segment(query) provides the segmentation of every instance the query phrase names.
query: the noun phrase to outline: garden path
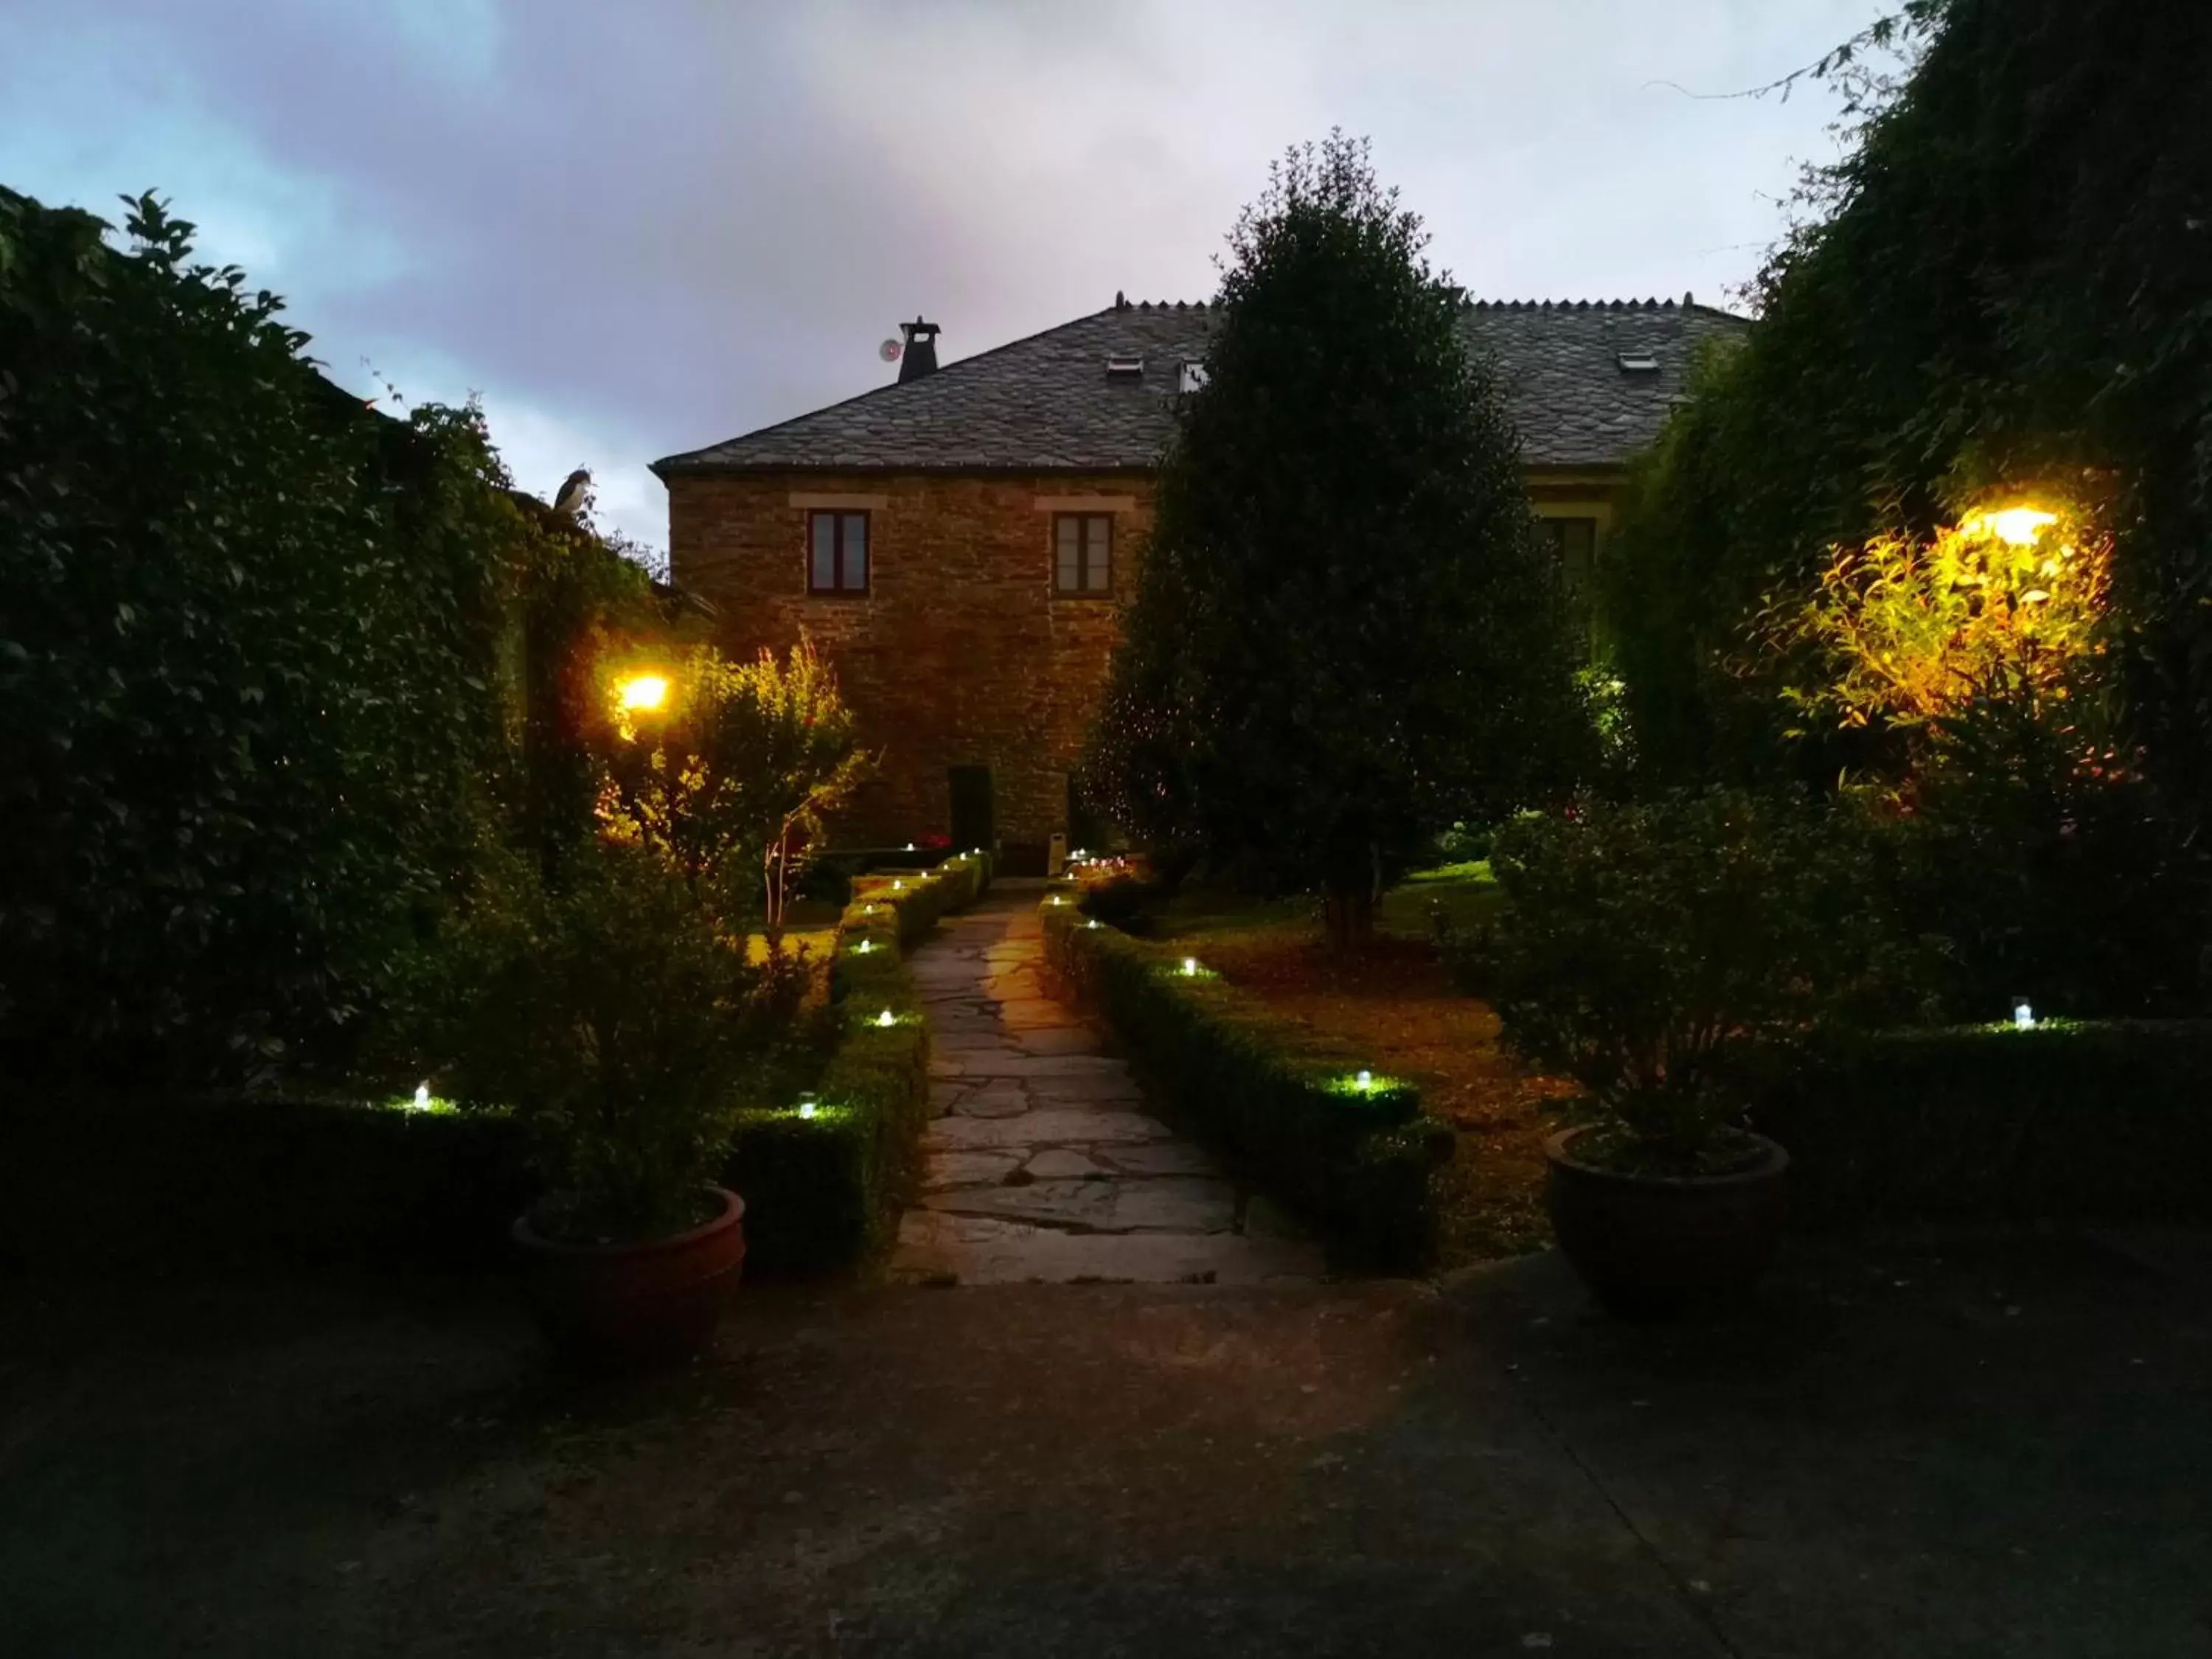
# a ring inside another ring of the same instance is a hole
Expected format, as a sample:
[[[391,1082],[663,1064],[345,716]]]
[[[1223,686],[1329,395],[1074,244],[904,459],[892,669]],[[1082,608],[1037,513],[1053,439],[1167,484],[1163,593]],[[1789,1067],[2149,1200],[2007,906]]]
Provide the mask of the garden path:
[[[1028,1282],[1257,1283],[1319,1278],[1322,1256],[1264,1199],[1241,1189],[1200,1150],[1145,1109],[1144,1090],[1079,1016],[1047,994],[1036,884],[1006,882],[975,909],[946,920],[939,938],[918,950],[910,962],[932,1027],[932,1109],[920,1194],[903,1218],[890,1273],[898,1282],[965,1285]]]

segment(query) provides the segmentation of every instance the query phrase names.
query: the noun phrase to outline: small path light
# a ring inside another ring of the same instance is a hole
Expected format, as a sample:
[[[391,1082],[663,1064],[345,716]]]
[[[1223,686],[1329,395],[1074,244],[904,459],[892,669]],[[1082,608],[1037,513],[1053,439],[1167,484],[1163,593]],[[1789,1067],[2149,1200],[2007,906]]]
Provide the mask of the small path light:
[[[2014,998],[2013,1011],[2013,1023],[2016,1030],[2029,1030],[2035,1028],[2035,1020],[2030,1003],[2025,999]]]
[[[899,891],[903,890],[903,879],[895,879],[893,884],[893,890]]]
[[[1373,1080],[1371,1072],[1366,1069],[1361,1069],[1357,1073],[1355,1081],[1357,1088],[1363,1092],[1371,1090]]]
[[[869,954],[872,951],[873,945],[872,940],[863,938],[855,947],[856,953],[862,955]]]
[[[909,842],[906,843],[904,850],[910,853],[916,850],[915,843],[910,841]]]
[[[1195,976],[1199,971],[1199,964],[1195,957],[1187,957],[1182,959],[1182,971],[1187,976]]]
[[[808,1093],[801,1096],[799,1106],[799,1115],[803,1119],[810,1120],[816,1115],[817,1105],[813,1094]]]
[[[880,1013],[876,1023],[879,1027],[887,1028],[894,1026],[896,1022],[893,1012],[888,1008],[884,1008]]]
[[[427,1082],[419,1083],[414,1092],[412,1102],[413,1109],[416,1110],[427,1110],[431,1107],[432,1099]]]
[[[1087,930],[1097,930],[1101,925],[1097,919],[1094,917],[1087,920],[1085,925]]]

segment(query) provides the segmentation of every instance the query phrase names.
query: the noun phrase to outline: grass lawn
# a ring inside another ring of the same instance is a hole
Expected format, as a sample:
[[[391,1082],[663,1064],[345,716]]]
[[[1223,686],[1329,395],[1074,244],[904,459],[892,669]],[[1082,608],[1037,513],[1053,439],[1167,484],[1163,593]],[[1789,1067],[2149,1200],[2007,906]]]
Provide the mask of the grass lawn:
[[[1432,942],[1431,916],[1439,910],[1457,926],[1470,926],[1503,901],[1486,865],[1474,862],[1418,872],[1383,896],[1373,947],[1356,958],[1339,960],[1326,949],[1316,901],[1308,898],[1263,902],[1212,891],[1181,894],[1159,916],[1157,937],[1172,941],[1287,1016],[1371,1054],[1376,1069],[1417,1080],[1430,1110],[1459,1133],[1455,1158],[1443,1170],[1446,1267],[1527,1253],[1550,1243],[1542,1206],[1541,1139],[1551,1126],[1552,1108],[1569,1085],[1526,1073],[1500,1041],[1498,1020],[1487,1006],[1454,989]]]

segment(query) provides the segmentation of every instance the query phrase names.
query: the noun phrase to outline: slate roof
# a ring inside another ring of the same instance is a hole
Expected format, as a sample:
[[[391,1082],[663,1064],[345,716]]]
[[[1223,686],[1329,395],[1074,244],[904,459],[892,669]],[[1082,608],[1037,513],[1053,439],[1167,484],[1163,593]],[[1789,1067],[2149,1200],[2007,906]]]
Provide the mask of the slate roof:
[[[1154,467],[1170,434],[1180,362],[1202,360],[1220,308],[1203,303],[1128,302],[948,364],[916,381],[882,386],[846,401],[652,465],[661,477],[689,473],[802,469],[850,471],[1141,470]],[[1706,340],[1741,335],[1747,319],[1685,301],[1477,301],[1462,307],[1462,327],[1470,349],[1491,355],[1522,439],[1524,464],[1536,467],[1619,465],[1654,438]],[[1109,379],[1108,357],[1142,357],[1142,379]],[[1656,359],[1656,370],[1626,371],[1621,357]]]

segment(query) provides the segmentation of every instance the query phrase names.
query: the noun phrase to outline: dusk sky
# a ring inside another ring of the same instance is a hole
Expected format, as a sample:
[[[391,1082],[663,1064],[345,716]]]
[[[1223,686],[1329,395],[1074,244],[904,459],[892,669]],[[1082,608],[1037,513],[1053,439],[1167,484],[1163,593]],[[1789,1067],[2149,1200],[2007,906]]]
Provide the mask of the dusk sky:
[[[121,221],[118,194],[154,188],[201,228],[201,253],[280,292],[335,380],[373,392],[368,362],[414,402],[481,396],[518,483],[548,496],[574,465],[594,470],[602,524],[665,547],[665,495],[645,464],[852,395],[890,378],[876,348],[919,309],[944,327],[939,356],[952,361],[1111,303],[1210,295],[1225,231],[1285,146],[1342,128],[1372,137],[1377,170],[1429,223],[1432,257],[1478,298],[1696,297],[1726,303],[1777,234],[1800,162],[1831,157],[1834,97],[1814,85],[1789,99],[1692,99],[1759,85],[1808,63],[1879,15],[1879,0],[1544,0],[1357,3],[754,3],[715,0],[0,0],[0,184]]]

